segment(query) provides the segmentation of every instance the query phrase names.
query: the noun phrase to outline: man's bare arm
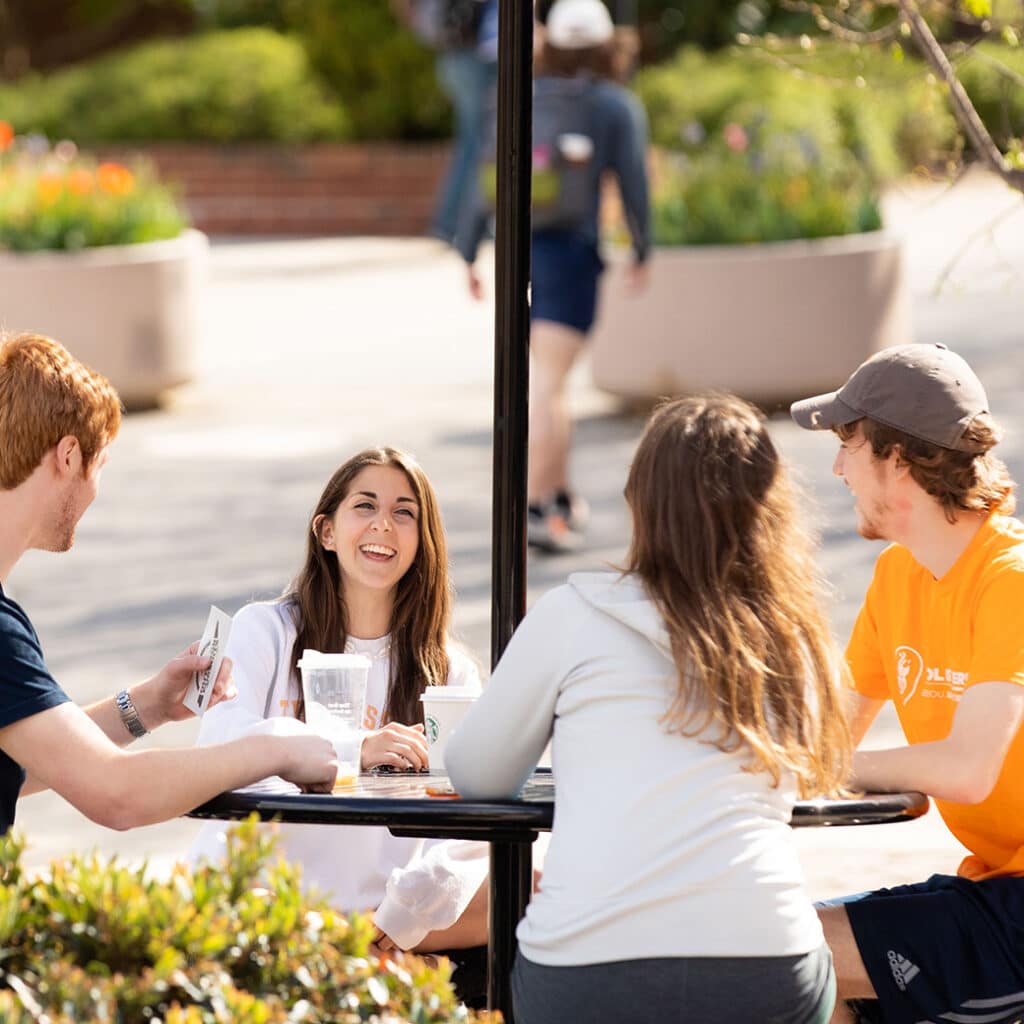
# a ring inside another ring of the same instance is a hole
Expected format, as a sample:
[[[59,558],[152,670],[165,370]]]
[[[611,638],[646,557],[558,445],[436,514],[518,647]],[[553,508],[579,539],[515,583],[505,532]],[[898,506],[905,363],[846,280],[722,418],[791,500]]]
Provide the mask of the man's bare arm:
[[[182,703],[194,673],[209,667],[210,658],[196,656],[197,643],[171,660],[154,676],[128,690],[140,719],[149,732],[168,722],[193,718],[193,712]],[[83,708],[85,712],[110,740],[118,746],[127,746],[134,738],[125,725],[113,696]],[[230,659],[224,659],[209,700],[209,707],[234,696],[235,691],[231,676],[232,664]],[[23,797],[49,788],[30,772],[21,791]]]
[[[846,696],[846,704],[845,711],[847,723],[854,747],[859,746],[868,730],[887,701],[867,697],[854,690],[848,690]]]
[[[893,791],[916,790],[937,798],[965,804],[980,803],[991,793],[997,782],[1008,750],[1024,718],[1024,687],[1005,682],[989,682],[969,687],[960,700],[949,735],[943,740],[878,751],[858,751],[854,756],[854,786],[871,791]]]
[[[255,736],[215,746],[178,749],[129,751],[117,747],[82,709],[71,703],[65,703],[0,729],[0,748],[45,788],[52,788],[93,821],[118,830],[158,822],[180,815],[225,790],[240,787],[276,774],[307,788],[329,791],[338,767],[331,742],[315,735],[287,736]]]

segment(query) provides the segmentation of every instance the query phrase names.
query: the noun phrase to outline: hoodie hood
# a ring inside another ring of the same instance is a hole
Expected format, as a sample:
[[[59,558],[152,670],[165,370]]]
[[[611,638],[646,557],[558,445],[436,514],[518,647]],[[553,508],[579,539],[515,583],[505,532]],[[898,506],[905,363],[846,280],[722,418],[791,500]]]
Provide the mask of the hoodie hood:
[[[582,599],[599,611],[638,633],[650,642],[671,661],[673,658],[667,630],[663,618],[641,582],[634,575],[606,572],[589,572],[571,574],[567,584],[576,591]]]

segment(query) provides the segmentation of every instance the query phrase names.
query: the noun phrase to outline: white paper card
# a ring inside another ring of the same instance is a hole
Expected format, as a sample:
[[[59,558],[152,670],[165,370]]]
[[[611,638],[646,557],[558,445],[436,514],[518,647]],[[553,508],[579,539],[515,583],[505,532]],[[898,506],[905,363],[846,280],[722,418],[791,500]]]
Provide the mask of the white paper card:
[[[213,659],[210,666],[207,670],[195,673],[191,684],[183,701],[184,705],[200,717],[206,712],[208,703],[207,699],[219,672],[228,640],[232,621],[231,617],[215,606],[211,606],[206,626],[197,654]]]

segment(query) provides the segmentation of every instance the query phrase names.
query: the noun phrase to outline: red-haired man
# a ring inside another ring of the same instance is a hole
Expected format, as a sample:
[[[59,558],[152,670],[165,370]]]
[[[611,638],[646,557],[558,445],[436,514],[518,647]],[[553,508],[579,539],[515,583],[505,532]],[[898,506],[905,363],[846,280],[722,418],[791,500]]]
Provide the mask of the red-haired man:
[[[166,722],[190,716],[181,702],[193,673],[210,665],[190,650],[171,661],[153,677],[83,710],[71,702],[47,669],[38,638],[26,612],[6,595],[2,587],[18,560],[29,548],[64,552],[72,546],[77,523],[96,496],[109,447],[120,426],[120,401],[109,382],[74,359],[60,344],[42,336],[28,334],[0,339],[0,835],[12,827],[18,796],[51,787],[94,821],[118,829],[153,823],[182,814],[220,792],[277,774],[308,788],[330,789],[338,768],[331,743],[316,737],[256,737],[204,748],[125,751],[129,742]],[[230,665],[219,674],[211,704],[231,694]]]

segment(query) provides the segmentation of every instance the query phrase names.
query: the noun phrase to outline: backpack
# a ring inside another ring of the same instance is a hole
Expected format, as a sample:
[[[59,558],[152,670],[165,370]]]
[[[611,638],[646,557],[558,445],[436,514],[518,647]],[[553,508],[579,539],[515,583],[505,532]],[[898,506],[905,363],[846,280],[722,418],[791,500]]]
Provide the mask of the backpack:
[[[472,48],[477,45],[480,27],[488,0],[415,0],[413,15],[413,29],[418,38],[431,48],[442,50]]]
[[[577,230],[584,226],[592,206],[594,141],[590,134],[587,94],[593,80],[585,75],[572,78],[542,77],[534,81],[531,188],[531,230]],[[497,164],[496,117],[493,110],[489,122],[489,134],[480,173],[481,194],[492,212],[496,204]]]

